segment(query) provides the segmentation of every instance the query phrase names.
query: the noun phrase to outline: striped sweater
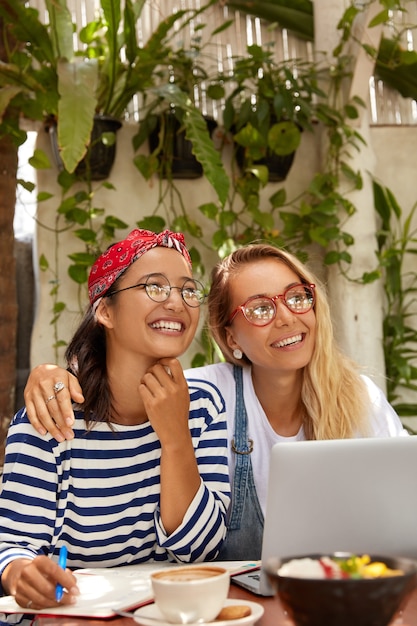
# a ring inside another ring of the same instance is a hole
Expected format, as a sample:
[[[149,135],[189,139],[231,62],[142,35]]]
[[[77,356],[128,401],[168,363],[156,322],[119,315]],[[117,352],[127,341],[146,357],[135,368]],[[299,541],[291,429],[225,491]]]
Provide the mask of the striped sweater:
[[[153,560],[174,560],[182,562],[209,560],[215,557],[226,533],[226,513],[230,500],[230,489],[227,464],[227,438],[224,399],[211,384],[202,382],[198,387],[191,385],[189,425],[202,482],[180,526],[168,537],[161,523],[159,507],[160,487],[160,443],[150,423],[134,426],[115,425],[114,433],[107,424],[96,423],[91,431],[86,431],[82,412],[76,412],[74,440],[58,443],[49,435],[42,437],[30,425],[24,408],[16,414],[10,427],[7,440],[2,489],[0,497],[0,576],[8,562],[20,557],[33,558],[40,553],[56,557],[62,544],[68,546],[68,567],[113,567]]]

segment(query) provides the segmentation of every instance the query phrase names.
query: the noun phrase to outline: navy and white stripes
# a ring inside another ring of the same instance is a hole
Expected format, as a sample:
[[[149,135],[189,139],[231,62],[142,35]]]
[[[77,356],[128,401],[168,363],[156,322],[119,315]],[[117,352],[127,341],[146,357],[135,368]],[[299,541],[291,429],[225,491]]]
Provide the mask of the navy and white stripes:
[[[23,409],[16,414],[9,431],[0,501],[0,575],[7,563],[19,557],[33,558],[38,554],[57,555],[62,543],[68,547],[68,567],[111,567],[153,560],[175,560],[186,562],[214,559],[226,532],[226,513],[230,500],[230,489],[227,464],[227,436],[224,401],[215,389],[191,387],[189,425],[201,478],[200,487],[179,528],[168,537],[164,531],[159,513],[160,477],[160,446],[158,438],[149,423],[136,426],[116,426],[113,433],[107,424],[96,423],[91,431],[86,432],[82,412],[77,413],[74,427],[75,439],[58,443],[49,436],[41,437],[31,426]]]

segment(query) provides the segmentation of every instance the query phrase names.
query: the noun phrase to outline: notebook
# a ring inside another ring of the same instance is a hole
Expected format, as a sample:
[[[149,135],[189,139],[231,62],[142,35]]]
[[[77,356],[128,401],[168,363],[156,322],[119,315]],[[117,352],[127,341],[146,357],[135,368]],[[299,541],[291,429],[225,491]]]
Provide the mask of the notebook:
[[[262,552],[262,563],[275,556],[284,557],[318,553],[330,553],[338,551],[417,558],[417,436],[403,437],[293,442],[276,444],[271,451],[270,469]],[[265,574],[261,570],[233,577],[234,582],[260,595],[271,595],[272,591]]]
[[[113,617],[117,614],[117,610],[131,611],[137,608],[153,602],[153,596],[150,578],[152,572],[168,567],[174,567],[179,564],[168,562],[148,562],[143,564],[112,568],[79,569],[74,572],[80,592],[76,605],[52,607],[40,610],[32,609],[24,609],[17,604],[13,596],[5,596],[0,599],[0,623],[4,623],[1,618],[1,613],[30,614],[37,614],[57,616],[86,617],[98,619],[105,619]],[[230,571],[231,575],[236,572],[244,572],[250,570],[255,566],[259,566],[259,562],[245,561],[217,561],[215,565],[224,567]]]

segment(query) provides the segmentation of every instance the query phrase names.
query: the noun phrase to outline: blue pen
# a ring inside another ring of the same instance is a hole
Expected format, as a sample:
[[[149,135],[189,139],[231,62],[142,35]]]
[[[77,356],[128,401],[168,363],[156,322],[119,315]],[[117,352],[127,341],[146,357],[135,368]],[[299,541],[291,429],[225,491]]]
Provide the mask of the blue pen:
[[[65,570],[66,569],[67,555],[67,550],[66,546],[62,546],[60,550],[58,563],[61,568]],[[55,595],[57,603],[61,601],[63,596],[63,589],[62,585],[58,584],[56,586],[56,593]]]

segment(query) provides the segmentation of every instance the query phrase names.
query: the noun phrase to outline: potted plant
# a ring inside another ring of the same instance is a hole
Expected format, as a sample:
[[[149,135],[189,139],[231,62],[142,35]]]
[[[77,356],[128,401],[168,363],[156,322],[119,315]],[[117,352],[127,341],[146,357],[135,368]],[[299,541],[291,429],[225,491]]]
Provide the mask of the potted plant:
[[[168,179],[195,178],[208,173],[217,159],[215,153],[203,154],[208,146],[207,140],[218,124],[210,115],[202,112],[209,102],[223,97],[225,91],[216,84],[217,66],[213,74],[211,66],[213,62],[208,50],[214,35],[228,28],[232,21],[226,21],[204,39],[202,34],[207,25],[200,23],[187,48],[182,45],[170,49],[163,62],[159,63],[155,73],[155,87],[149,90],[147,103],[145,109],[146,113],[139,126],[137,134],[134,139],[134,146],[137,151],[146,140],[149,144],[150,158],[139,155],[134,161],[146,179],[156,173],[162,178]],[[205,142],[201,142],[197,137],[204,125],[208,132]],[[202,113],[202,117],[195,117],[195,110]],[[214,3],[210,2],[199,14]],[[200,104],[204,99],[205,107]]]
[[[269,182],[283,181],[289,172],[304,129],[312,130],[315,99],[326,96],[318,85],[318,69],[314,63],[295,59],[291,61],[293,68],[286,62],[275,63],[272,49],[254,45],[247,47],[247,55],[235,59],[234,70],[231,80],[234,86],[233,90],[226,100],[223,121],[226,130],[232,132],[236,148],[236,159],[242,171],[249,170],[258,165],[267,166]]]
[[[375,59],[375,72],[388,86],[397,91],[405,98],[411,98],[417,100],[417,51],[408,49],[404,43],[405,39],[403,31],[416,27],[406,23],[402,29],[394,28],[390,16],[390,11],[395,10],[407,14],[406,1],[400,0],[378,0],[381,10],[374,18],[369,25],[371,27],[390,22],[390,36],[385,35],[381,37],[378,49],[373,48],[368,43],[364,44],[366,51]],[[251,0],[226,0],[226,4],[233,9],[258,17],[283,28],[287,28],[299,37],[309,41],[314,41],[314,2],[310,0],[259,0],[255,2]],[[360,4],[352,2],[348,3],[345,11],[339,23],[339,27],[343,34],[343,41],[353,38],[352,27],[358,15],[367,9],[370,3],[376,0],[372,0]]]
[[[9,62],[1,67],[0,76],[3,111],[9,103],[19,110],[24,118],[45,121],[47,129],[57,129],[58,141],[64,146],[59,155],[68,172],[72,173],[85,154],[90,141],[95,114],[113,116],[112,110],[99,102],[99,64],[97,59],[92,58],[93,45],[86,49],[85,57],[74,49],[74,28],[70,12],[65,2],[52,2],[46,0],[46,7],[48,11],[49,23],[43,24],[36,9],[25,7],[23,3],[7,0],[1,5],[0,14],[7,30],[13,37],[16,45],[9,49]],[[90,34],[92,29],[86,28]]]
[[[170,54],[174,23],[179,30],[187,24],[187,20],[196,15],[197,10],[181,10],[161,21],[144,46],[139,46],[136,37],[136,25],[145,2],[126,2],[122,17],[121,0],[102,1],[97,19],[89,23],[77,33],[83,48],[79,51],[74,48],[74,27],[66,0],[45,0],[49,18],[48,24],[42,24],[37,10],[25,7],[23,2],[5,0],[0,7],[0,16],[17,43],[9,52],[9,62],[0,66],[0,115],[10,103],[27,119],[55,121],[60,157],[67,171],[73,173],[91,145],[100,141],[109,144],[114,143],[114,133],[101,132],[99,141],[92,134],[95,115],[103,119],[116,118],[118,126],[132,97],[138,93],[145,94],[155,84],[156,68],[166,60]],[[215,151],[208,145],[206,129],[194,123],[191,133],[196,142],[200,141],[203,147],[200,151],[209,162]],[[209,173],[209,179],[218,192],[216,174],[224,175],[219,159]],[[216,0],[212,0],[198,11],[203,11]],[[194,121],[200,113],[195,110]]]

